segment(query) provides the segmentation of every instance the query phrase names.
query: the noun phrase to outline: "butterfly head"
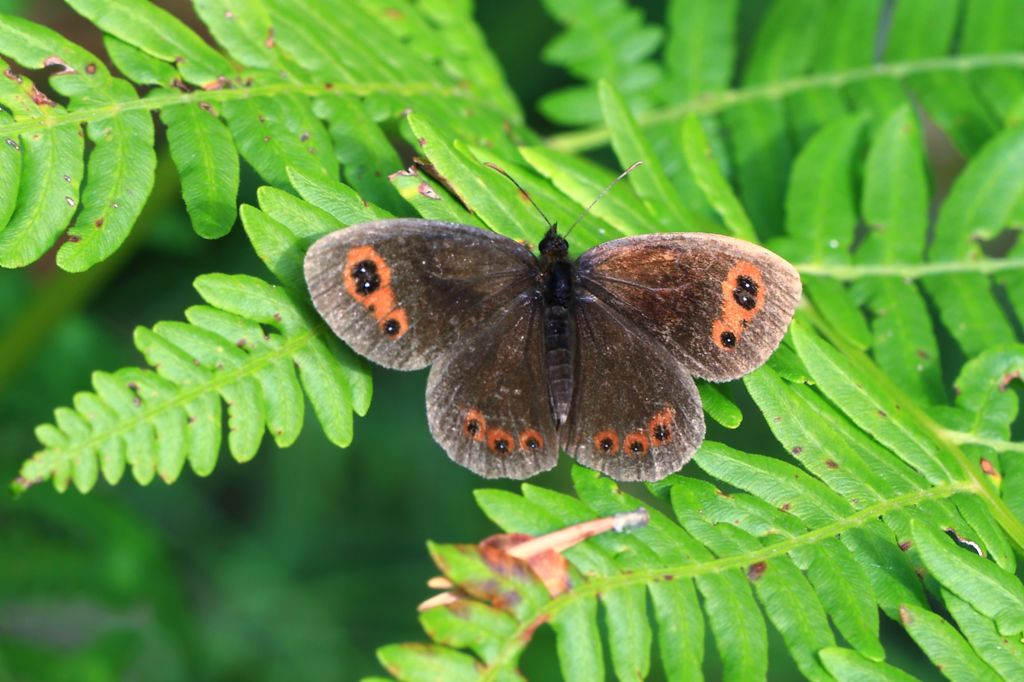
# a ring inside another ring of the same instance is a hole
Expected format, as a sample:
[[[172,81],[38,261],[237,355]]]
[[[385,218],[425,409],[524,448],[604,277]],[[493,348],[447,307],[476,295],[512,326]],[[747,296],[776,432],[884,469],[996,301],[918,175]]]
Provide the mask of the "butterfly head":
[[[547,232],[540,242],[539,248],[542,259],[548,261],[552,261],[567,260],[569,252],[568,242],[565,238],[558,234],[556,224],[551,224]]]

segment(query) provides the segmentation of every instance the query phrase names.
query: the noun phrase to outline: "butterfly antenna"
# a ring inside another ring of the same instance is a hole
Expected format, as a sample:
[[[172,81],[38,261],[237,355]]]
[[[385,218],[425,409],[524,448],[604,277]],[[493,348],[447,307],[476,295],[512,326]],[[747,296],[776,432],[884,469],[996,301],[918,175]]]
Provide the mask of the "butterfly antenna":
[[[508,173],[502,168],[491,162],[484,162],[484,165],[496,171],[502,175],[515,185],[520,192],[531,204],[541,216],[549,228],[555,227],[525,189]]]
[[[590,203],[573,223],[563,236],[567,236],[584,217],[590,212],[591,208],[607,194],[614,186],[631,172],[643,163],[642,159],[632,164],[621,173],[606,187],[600,192],[594,200]]]

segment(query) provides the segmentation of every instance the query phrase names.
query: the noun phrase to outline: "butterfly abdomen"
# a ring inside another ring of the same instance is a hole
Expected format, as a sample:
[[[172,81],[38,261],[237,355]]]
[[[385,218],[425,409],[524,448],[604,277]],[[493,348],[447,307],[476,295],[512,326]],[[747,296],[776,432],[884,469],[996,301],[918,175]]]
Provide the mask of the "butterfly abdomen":
[[[574,293],[572,265],[567,261],[557,260],[547,267],[544,279],[544,331],[548,386],[553,416],[558,427],[566,422],[571,404],[573,389],[574,345],[574,332],[571,311]]]

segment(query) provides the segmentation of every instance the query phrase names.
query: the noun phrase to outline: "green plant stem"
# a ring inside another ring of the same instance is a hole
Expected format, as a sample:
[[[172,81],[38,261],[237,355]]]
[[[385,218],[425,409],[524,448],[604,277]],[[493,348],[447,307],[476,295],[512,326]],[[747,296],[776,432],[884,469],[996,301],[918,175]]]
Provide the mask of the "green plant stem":
[[[1024,259],[1018,258],[996,259],[985,258],[973,261],[962,261],[915,263],[832,264],[808,263],[794,265],[802,275],[818,276],[847,281],[873,277],[898,277],[909,280],[935,275],[963,273],[972,273],[989,275],[1005,271],[1024,270]]]
[[[980,496],[995,520],[1006,533],[1013,544],[1017,553],[1024,557],[1024,525],[1003,501],[993,483],[966,455],[958,446],[959,442],[949,437],[949,431],[936,422],[911,399],[872,361],[861,351],[847,341],[824,321],[809,303],[805,302],[801,309],[802,313],[826,339],[834,345],[850,362],[869,375],[904,406],[904,417],[916,420],[922,428],[931,434],[935,446],[945,451],[959,466],[964,477],[974,493]]]
[[[661,566],[608,576],[594,576],[545,604],[531,621],[520,623],[516,631],[506,639],[502,649],[482,676],[480,680],[494,680],[500,671],[517,659],[530,640],[530,634],[537,624],[549,621],[561,611],[582,598],[629,586],[683,578],[694,578],[735,569],[745,569],[753,564],[780,556],[799,548],[817,543],[877,519],[884,514],[928,501],[947,498],[959,493],[979,493],[978,484],[973,481],[958,481],[906,493],[863,508],[850,515],[804,533],[783,539],[754,551],[698,563],[688,563],[667,567]]]
[[[746,103],[779,100],[797,93],[818,88],[839,89],[855,83],[876,79],[900,80],[916,75],[945,72],[967,72],[982,69],[1005,67],[1024,68],[1024,53],[1005,53],[977,55],[955,55],[925,59],[876,64],[840,72],[815,74],[764,84],[759,86],[708,93],[696,99],[637,115],[637,122],[642,128],[662,123],[679,121],[689,114],[711,114]],[[579,152],[607,145],[610,138],[608,130],[602,126],[588,129],[558,134],[547,138],[547,146],[566,152]]]
[[[998,439],[990,438],[971,433],[959,431],[942,429],[942,434],[948,440],[959,445],[968,444],[983,445],[999,452],[1019,452],[1024,453],[1024,443],[1009,441]]]
[[[466,89],[444,87],[428,83],[311,83],[283,82],[244,87],[184,92],[168,90],[154,95],[129,101],[79,107],[72,111],[65,110],[57,111],[44,118],[27,118],[0,125],[0,137],[11,137],[45,128],[50,128],[75,123],[79,124],[113,117],[125,111],[140,110],[154,111],[178,104],[199,103],[211,104],[219,102],[248,99],[258,97],[271,97],[287,94],[299,94],[312,97],[333,95],[363,97],[374,94],[420,95],[427,94],[448,97],[467,97]],[[473,101],[476,105],[485,106],[482,102]]]

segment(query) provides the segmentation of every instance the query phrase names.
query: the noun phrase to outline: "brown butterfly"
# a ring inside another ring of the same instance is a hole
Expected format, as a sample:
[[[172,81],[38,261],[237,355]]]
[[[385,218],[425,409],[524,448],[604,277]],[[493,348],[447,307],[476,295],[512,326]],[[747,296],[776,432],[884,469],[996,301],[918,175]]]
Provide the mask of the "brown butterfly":
[[[432,434],[452,459],[483,477],[524,479],[555,466],[561,449],[581,463],[620,480],[656,481],[682,468],[703,440],[705,429],[700,399],[692,375],[717,382],[735,379],[762,365],[781,341],[802,293],[799,275],[789,263],[759,246],[724,236],[696,233],[655,234],[617,239],[588,250],[574,262],[569,257],[567,241],[552,224],[539,245],[539,257],[517,241],[475,227],[431,220],[399,218],[360,224],[323,236],[305,255],[305,276],[315,307],[334,332],[354,350],[383,367],[411,370],[432,366],[427,387],[428,420]]]

